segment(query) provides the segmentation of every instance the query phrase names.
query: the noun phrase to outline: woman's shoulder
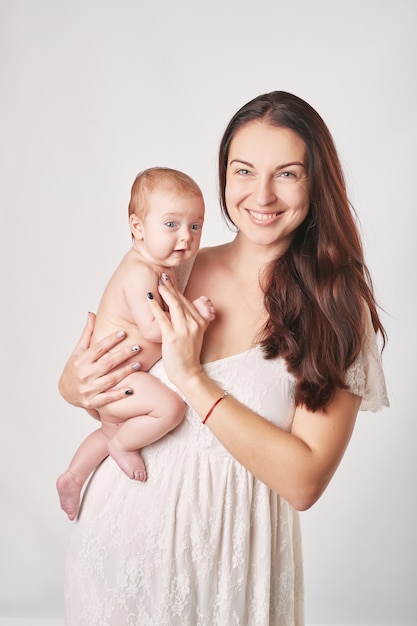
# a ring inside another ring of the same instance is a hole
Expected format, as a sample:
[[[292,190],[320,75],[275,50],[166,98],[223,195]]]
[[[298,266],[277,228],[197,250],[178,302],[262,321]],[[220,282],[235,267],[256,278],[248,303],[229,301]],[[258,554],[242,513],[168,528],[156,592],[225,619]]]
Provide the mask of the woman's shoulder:
[[[228,248],[228,244],[221,244],[221,245],[202,248],[198,253],[196,258],[195,265],[199,267],[206,267],[209,263],[211,267],[214,264],[221,264],[226,254]]]
[[[198,253],[195,259],[191,274],[187,283],[186,295],[189,299],[193,300],[203,293],[206,295],[212,292],[218,285],[219,280],[223,280],[225,271],[225,265],[224,246],[220,245],[214,247],[202,248]]]
[[[204,279],[210,282],[218,278],[219,271],[224,278],[228,266],[227,255],[227,244],[203,248],[198,252],[193,268],[192,278]]]

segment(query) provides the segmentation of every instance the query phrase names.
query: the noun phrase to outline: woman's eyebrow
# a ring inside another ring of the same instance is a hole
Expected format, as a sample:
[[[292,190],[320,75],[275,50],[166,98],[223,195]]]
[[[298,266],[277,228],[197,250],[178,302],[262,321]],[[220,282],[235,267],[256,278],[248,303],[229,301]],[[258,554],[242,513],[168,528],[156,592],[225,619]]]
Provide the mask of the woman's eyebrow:
[[[234,163],[239,163],[250,167],[254,167],[252,163],[246,161],[241,159],[234,159],[230,161],[230,165]]]
[[[297,161],[290,161],[290,162],[282,164],[276,166],[276,170],[277,170],[292,166],[297,165],[305,168],[305,163]],[[234,159],[230,161],[230,166],[234,163],[239,163],[253,168],[254,166],[253,164],[244,160],[240,159]]]

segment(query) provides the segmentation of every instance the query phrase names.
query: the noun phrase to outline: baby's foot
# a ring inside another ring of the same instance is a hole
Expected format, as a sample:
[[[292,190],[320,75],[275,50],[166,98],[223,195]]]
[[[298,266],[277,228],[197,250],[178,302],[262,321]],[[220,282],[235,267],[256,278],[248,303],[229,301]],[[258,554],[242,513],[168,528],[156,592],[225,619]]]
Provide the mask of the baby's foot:
[[[80,497],[82,486],[76,479],[73,473],[69,470],[68,470],[58,478],[56,484],[62,510],[67,513],[68,517],[71,521],[74,520],[78,512],[80,503]]]
[[[108,450],[110,455],[129,478],[143,482],[147,481],[147,474],[145,464],[138,450],[130,451],[123,449],[114,438],[109,440],[108,445]]]
[[[210,299],[205,296],[202,296],[197,299],[193,301],[193,303],[200,315],[208,322],[214,321],[215,315],[215,309]]]

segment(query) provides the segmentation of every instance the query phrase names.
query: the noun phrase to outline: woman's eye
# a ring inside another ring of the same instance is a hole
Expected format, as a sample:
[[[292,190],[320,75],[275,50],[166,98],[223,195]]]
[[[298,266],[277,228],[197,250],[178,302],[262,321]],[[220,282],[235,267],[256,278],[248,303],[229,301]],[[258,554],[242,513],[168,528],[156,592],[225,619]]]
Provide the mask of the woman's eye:
[[[246,175],[250,173],[249,170],[245,169],[239,169],[237,172],[237,173],[242,175]]]
[[[284,171],[279,174],[279,179],[290,182],[295,182],[300,179],[299,178],[299,174],[297,172],[291,171]]]

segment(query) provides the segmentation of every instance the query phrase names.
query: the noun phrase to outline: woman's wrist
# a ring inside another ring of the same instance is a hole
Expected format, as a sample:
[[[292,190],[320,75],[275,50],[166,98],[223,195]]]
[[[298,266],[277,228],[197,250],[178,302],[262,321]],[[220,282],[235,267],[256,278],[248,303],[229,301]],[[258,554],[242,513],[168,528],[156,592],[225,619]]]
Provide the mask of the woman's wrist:
[[[187,402],[196,412],[200,417],[203,423],[207,421],[216,407],[227,395],[226,391],[223,389],[202,370],[199,374],[194,375],[187,378],[183,385],[177,387],[185,397]]]
[[[205,416],[202,420],[202,423],[205,424],[217,406],[228,394],[225,390],[220,397],[219,396],[215,402],[213,404]]]

